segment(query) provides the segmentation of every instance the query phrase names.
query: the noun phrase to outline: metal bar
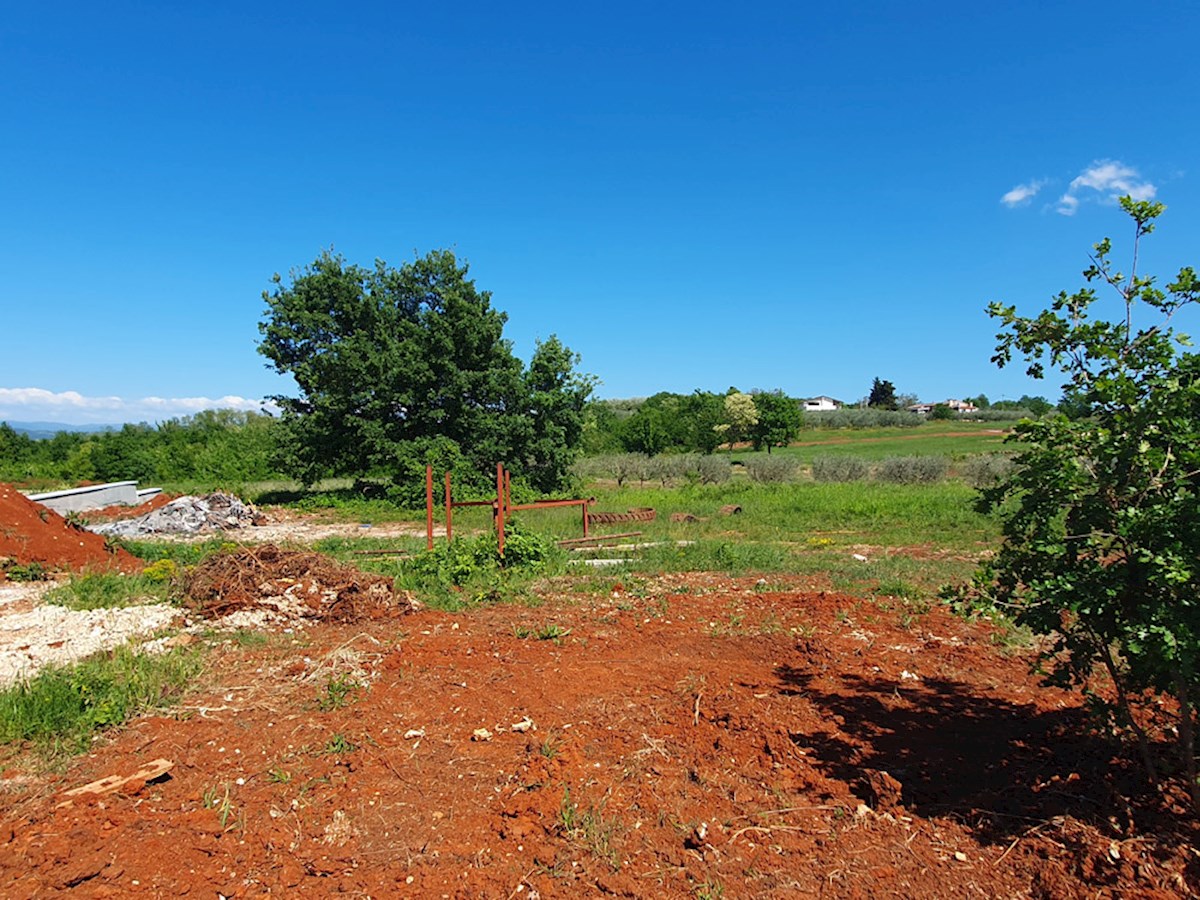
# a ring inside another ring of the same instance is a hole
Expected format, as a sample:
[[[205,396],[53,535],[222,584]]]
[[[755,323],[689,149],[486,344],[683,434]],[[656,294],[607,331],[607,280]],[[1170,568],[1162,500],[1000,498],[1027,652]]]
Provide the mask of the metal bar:
[[[618,539],[630,537],[641,536],[644,532],[638,531],[631,532],[599,535],[588,537],[558,540],[557,545],[564,546],[577,544],[592,543],[613,539]]]
[[[426,491],[427,513],[426,521],[427,527],[427,550],[433,551],[433,479],[432,466],[427,464],[426,471]]]
[[[446,537],[448,544],[452,539],[452,514],[453,506],[451,494],[451,473],[448,469],[445,475],[445,503]]]
[[[529,503],[512,505],[507,508],[511,511],[542,508],[552,508],[585,504],[589,501],[581,499],[570,499],[568,500],[552,500],[536,501]]]
[[[589,500],[585,500],[582,506],[582,523],[583,537],[586,541],[588,537],[589,529]]]
[[[504,555],[504,529],[506,510],[505,511],[504,471],[502,463],[497,463],[496,470],[497,493],[496,510],[496,522],[498,554],[502,559]]]

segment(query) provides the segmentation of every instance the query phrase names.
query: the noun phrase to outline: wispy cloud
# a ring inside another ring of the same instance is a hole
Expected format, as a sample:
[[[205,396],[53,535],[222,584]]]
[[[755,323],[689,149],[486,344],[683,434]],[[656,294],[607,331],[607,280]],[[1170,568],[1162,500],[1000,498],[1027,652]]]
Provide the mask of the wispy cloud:
[[[1011,208],[1027,205],[1040,191],[1048,182],[1044,179],[1037,179],[1024,184],[1017,185],[1001,197],[1001,203]]]
[[[231,395],[216,398],[200,397],[175,398],[149,397],[130,399],[113,396],[86,396],[75,391],[55,392],[39,388],[0,388],[0,420],[27,421],[53,421],[68,424],[119,424],[125,422],[156,421],[193,414],[206,409],[233,409],[245,411],[273,410],[271,406],[260,400]]]
[[[1142,177],[1136,168],[1119,160],[1101,159],[1093,162],[1070,181],[1066,190],[1052,205],[1057,212],[1066,216],[1073,216],[1083,204],[1088,202],[1113,203],[1121,196],[1128,195],[1137,200],[1148,200],[1156,197],[1157,187]],[[1011,209],[1026,206],[1052,181],[1060,183],[1063,179],[1041,178],[1016,185],[999,199],[1002,204]],[[1050,209],[1051,205],[1047,204],[1043,209]]]
[[[1158,193],[1155,185],[1143,179],[1135,168],[1117,160],[1097,160],[1072,180],[1066,192],[1059,198],[1056,208],[1059,213],[1067,216],[1074,215],[1082,201],[1093,199],[1106,202],[1114,202],[1120,196],[1129,195],[1135,200],[1150,200]]]

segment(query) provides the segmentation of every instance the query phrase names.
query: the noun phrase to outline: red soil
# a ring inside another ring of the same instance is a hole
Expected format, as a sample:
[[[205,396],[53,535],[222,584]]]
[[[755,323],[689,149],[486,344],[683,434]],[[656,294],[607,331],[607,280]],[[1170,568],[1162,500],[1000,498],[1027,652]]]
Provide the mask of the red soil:
[[[149,513],[168,504],[179,496],[178,494],[159,493],[146,502],[136,506],[131,506],[120,504],[113,505],[96,510],[88,510],[84,516],[89,522],[112,521],[138,517]]]
[[[95,569],[115,569],[128,572],[139,571],[141,562],[124,550],[108,548],[103,537],[71,525],[61,515],[27,498],[11,485],[0,483],[0,558],[7,558],[23,565],[38,563],[50,570],[81,571]]]
[[[686,574],[609,588],[601,596],[572,594],[569,582],[547,590],[543,606],[490,606],[459,615],[423,611],[402,620],[315,627],[256,648],[226,644],[212,656],[207,686],[190,697],[182,713],[141,719],[75,762],[63,779],[9,772],[0,794],[0,894],[7,897],[237,896],[516,897],[1175,897],[1200,888],[1196,821],[1183,809],[1177,785],[1150,791],[1111,740],[1090,731],[1077,694],[1039,687],[1024,658],[997,650],[990,630],[935,609],[919,614],[829,592],[796,577],[767,590],[750,578]],[[108,775],[127,776],[158,757],[175,763],[163,779],[63,805],[62,791]],[[339,679],[362,682],[341,707],[327,701]]]

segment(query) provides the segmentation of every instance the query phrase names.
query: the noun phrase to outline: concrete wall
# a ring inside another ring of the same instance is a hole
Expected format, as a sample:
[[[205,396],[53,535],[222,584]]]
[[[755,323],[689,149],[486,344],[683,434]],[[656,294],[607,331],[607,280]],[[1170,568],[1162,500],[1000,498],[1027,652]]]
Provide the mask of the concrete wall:
[[[107,506],[119,504],[135,506],[141,502],[136,481],[126,481],[38,494],[28,494],[28,498],[64,515],[70,512],[78,512],[103,508]]]

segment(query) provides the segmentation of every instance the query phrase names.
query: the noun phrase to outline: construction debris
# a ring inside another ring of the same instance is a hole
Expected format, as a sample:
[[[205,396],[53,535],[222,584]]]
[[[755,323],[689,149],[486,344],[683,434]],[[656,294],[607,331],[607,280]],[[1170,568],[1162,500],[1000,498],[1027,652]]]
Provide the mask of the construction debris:
[[[159,534],[174,535],[188,535],[216,531],[227,531],[261,523],[266,521],[256,509],[230,494],[216,492],[203,496],[184,496],[172,501],[164,506],[140,517],[88,526],[91,531],[105,536],[136,537]]]

